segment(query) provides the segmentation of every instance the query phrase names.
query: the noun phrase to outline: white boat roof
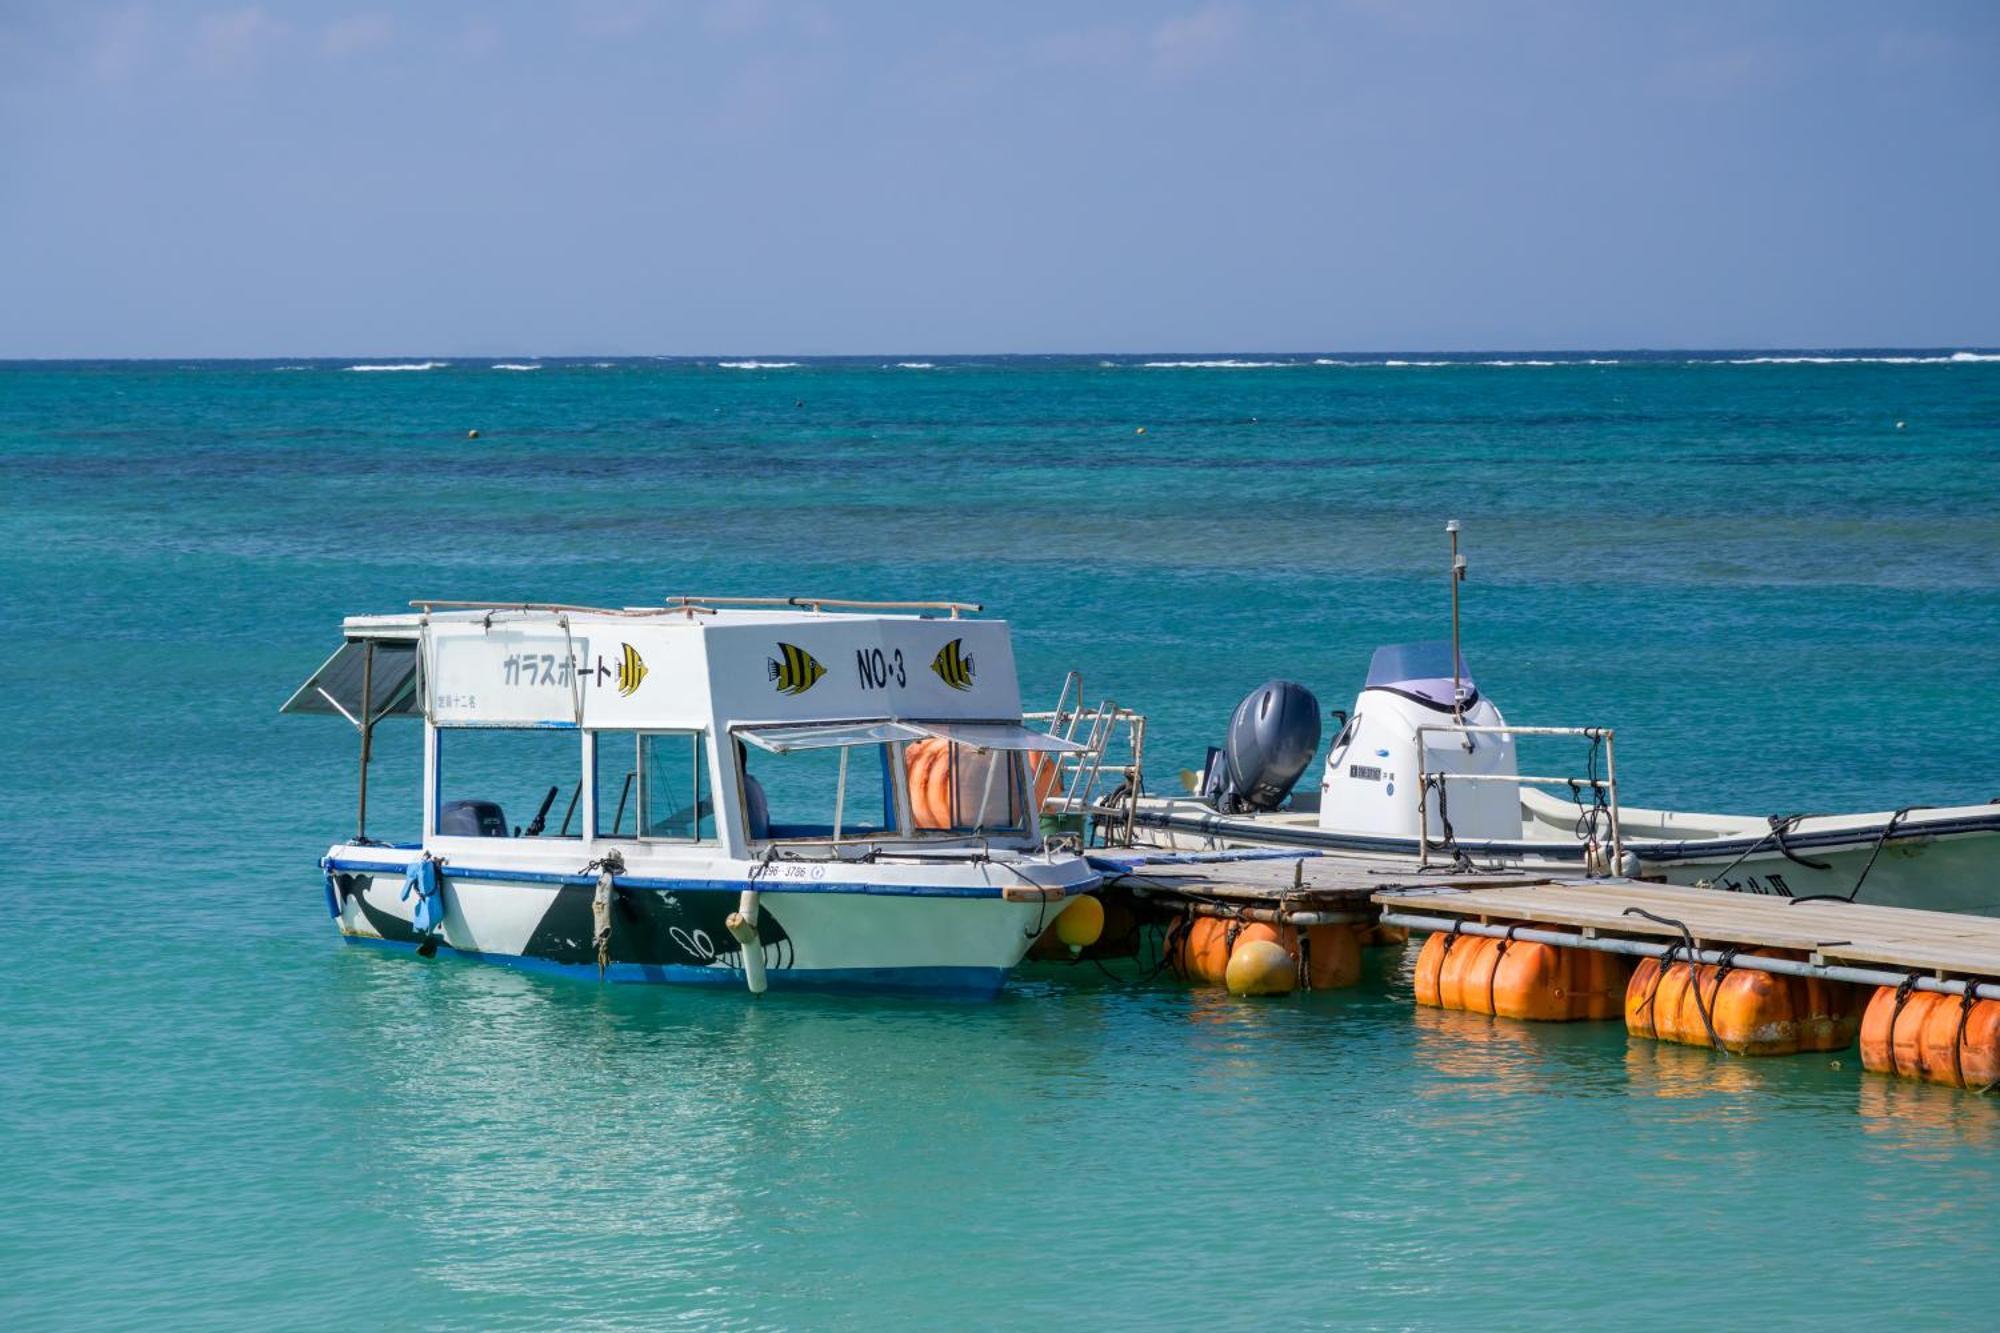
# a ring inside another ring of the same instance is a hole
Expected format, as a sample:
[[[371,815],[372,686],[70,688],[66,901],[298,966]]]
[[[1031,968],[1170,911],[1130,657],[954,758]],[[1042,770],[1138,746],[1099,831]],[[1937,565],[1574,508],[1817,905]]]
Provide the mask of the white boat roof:
[[[358,717],[359,658],[373,646],[399,648],[394,676],[375,678],[375,689],[405,687],[397,712],[422,713],[439,725],[727,729],[857,721],[1020,724],[1020,696],[1006,622],[966,618],[969,602],[860,603],[818,598],[686,599],[655,607],[600,608],[542,603],[421,602],[410,612],[345,617],[343,647],[299,691],[287,711],[337,711]]]

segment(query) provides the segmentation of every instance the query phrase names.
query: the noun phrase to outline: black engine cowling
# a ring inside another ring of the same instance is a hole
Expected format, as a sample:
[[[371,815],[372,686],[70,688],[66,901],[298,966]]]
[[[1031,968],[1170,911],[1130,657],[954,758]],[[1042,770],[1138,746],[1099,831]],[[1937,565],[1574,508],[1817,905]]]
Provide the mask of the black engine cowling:
[[[1277,809],[1313,759],[1321,737],[1320,709],[1316,697],[1301,684],[1273,679],[1244,698],[1233,713],[1226,745],[1219,751],[1211,749],[1201,796],[1223,812],[1242,810],[1265,811]]]

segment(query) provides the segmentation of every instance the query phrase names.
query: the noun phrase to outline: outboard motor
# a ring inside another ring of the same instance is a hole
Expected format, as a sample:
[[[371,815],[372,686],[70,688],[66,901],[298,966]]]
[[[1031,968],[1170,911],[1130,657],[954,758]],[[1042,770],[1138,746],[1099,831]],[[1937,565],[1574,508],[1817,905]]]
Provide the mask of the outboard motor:
[[[1320,708],[1316,697],[1301,684],[1273,679],[1244,698],[1233,712],[1225,748],[1210,751],[1201,791],[1202,798],[1221,812],[1276,810],[1313,759],[1321,737]]]

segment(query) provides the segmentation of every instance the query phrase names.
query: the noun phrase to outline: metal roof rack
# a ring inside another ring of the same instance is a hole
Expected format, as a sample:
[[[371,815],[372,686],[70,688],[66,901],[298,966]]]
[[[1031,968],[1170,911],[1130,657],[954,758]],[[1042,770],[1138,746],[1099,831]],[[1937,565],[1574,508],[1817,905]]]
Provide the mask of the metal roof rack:
[[[528,602],[503,602],[420,599],[409,602],[410,607],[427,612],[438,610],[532,611],[635,617],[665,615],[671,608],[605,608],[571,604]]]
[[[856,610],[944,610],[955,620],[962,612],[977,613],[983,610],[983,604],[952,601],[875,601],[814,597],[717,597],[681,595],[668,598],[670,609],[711,609],[721,607],[741,607],[764,606],[804,609],[817,613],[829,608]]]
[[[810,597],[716,597],[679,595],[668,598],[666,606],[654,608],[606,608],[572,604],[529,602],[503,602],[423,599],[411,600],[409,606],[427,613],[436,610],[503,611],[569,613],[630,617],[707,613],[723,607],[786,607],[819,613],[827,609],[945,611],[954,620],[964,613],[981,613],[983,604],[951,601],[871,601]]]

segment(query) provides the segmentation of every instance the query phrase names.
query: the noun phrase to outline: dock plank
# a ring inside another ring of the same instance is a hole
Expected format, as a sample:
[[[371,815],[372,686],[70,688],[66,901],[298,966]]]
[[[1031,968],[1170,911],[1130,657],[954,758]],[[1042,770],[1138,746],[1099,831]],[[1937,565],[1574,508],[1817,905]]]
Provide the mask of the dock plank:
[[[1684,923],[1699,944],[1773,947],[1816,953],[1829,961],[1955,976],[2000,977],[2000,918],[1827,901],[1798,902],[1788,898],[1615,880],[1554,881],[1476,888],[1461,886],[1397,886],[1377,891],[1373,900],[1384,908],[1421,914],[1572,927],[1619,935],[1675,939],[1679,929],[1625,912],[1633,907]]]
[[[1088,858],[1110,883],[1152,887],[1250,903],[1265,903],[1304,898],[1351,897],[1364,899],[1386,888],[1449,885],[1463,888],[1534,884],[1547,877],[1536,873],[1419,871],[1406,860],[1324,856],[1313,852],[1224,858],[1201,854],[1091,852]]]

